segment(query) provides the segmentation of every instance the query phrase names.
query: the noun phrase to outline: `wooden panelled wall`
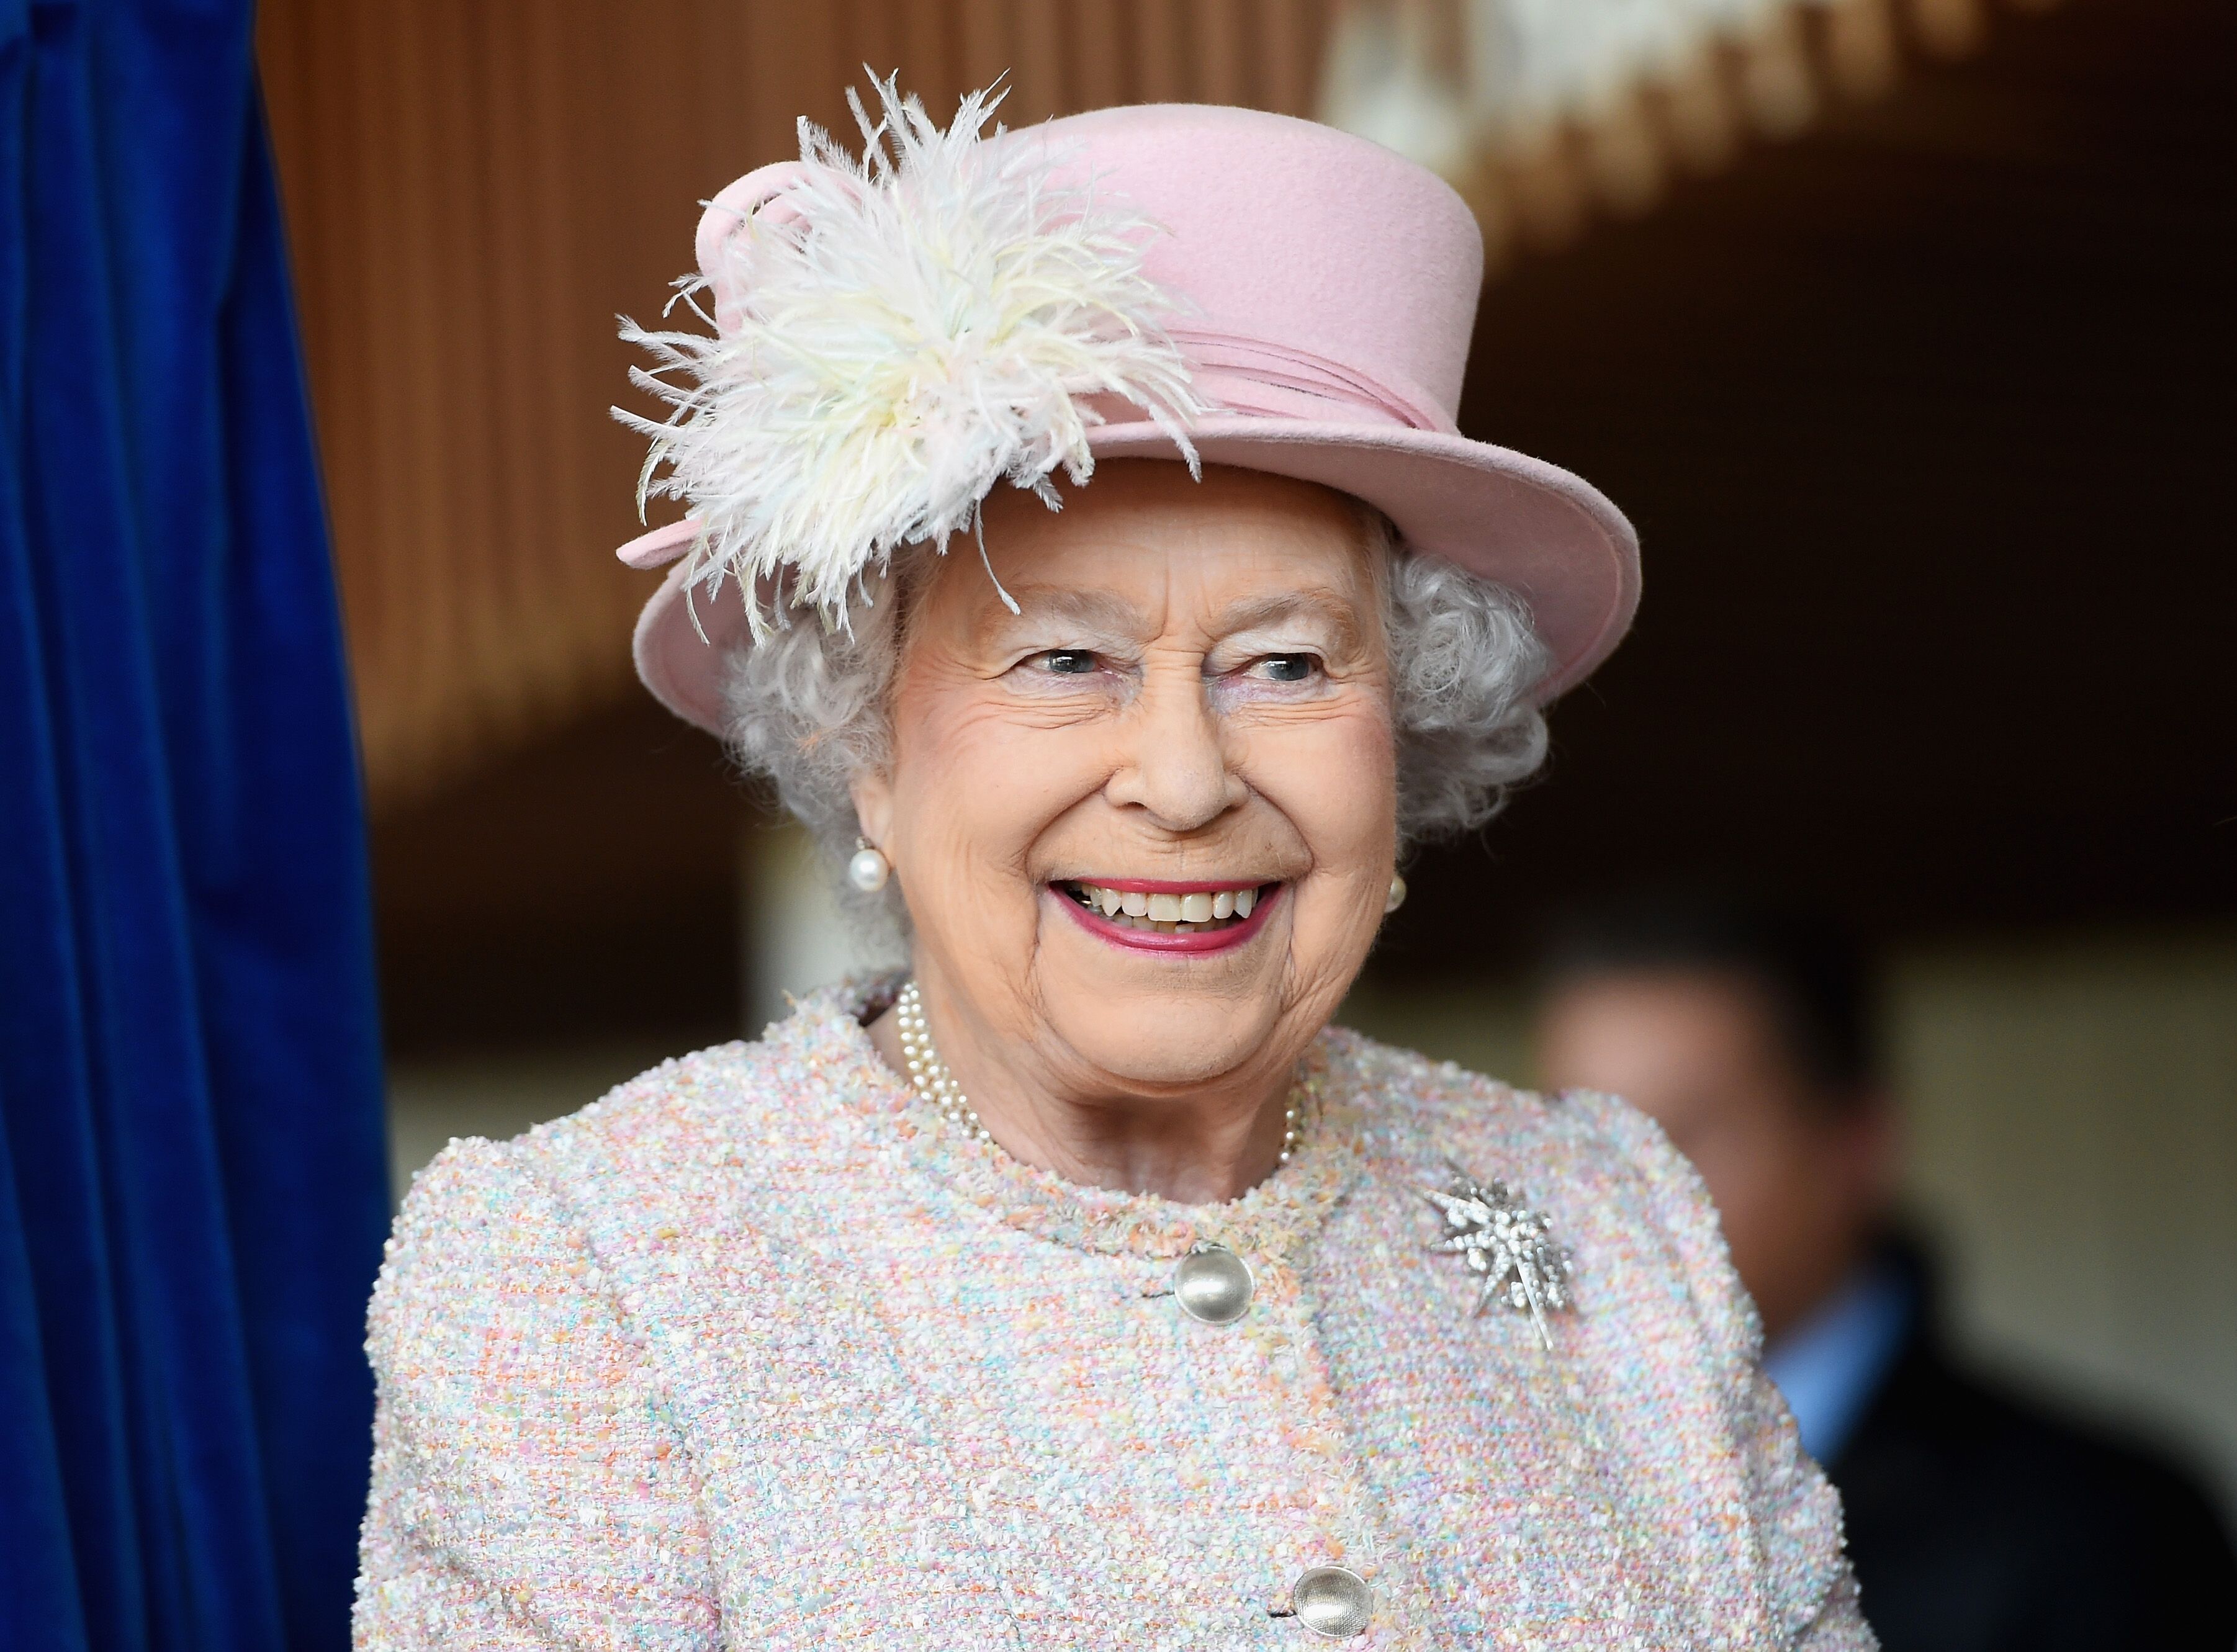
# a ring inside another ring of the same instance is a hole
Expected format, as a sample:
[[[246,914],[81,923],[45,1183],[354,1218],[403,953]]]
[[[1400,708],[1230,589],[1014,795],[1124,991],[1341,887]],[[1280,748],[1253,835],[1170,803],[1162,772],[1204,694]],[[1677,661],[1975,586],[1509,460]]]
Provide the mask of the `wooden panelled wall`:
[[[643,447],[610,419],[632,357],[614,337],[617,312],[648,318],[690,263],[698,202],[751,167],[795,153],[798,114],[851,133],[842,94],[869,66],[899,71],[943,119],[959,92],[1011,74],[1010,125],[1124,101],[1190,99],[1310,111],[1330,0],[265,0],[259,50],[288,215],[373,802],[383,811],[426,794],[478,760],[631,690],[626,637],[650,579],[616,565],[610,550],[636,530],[631,497]]]

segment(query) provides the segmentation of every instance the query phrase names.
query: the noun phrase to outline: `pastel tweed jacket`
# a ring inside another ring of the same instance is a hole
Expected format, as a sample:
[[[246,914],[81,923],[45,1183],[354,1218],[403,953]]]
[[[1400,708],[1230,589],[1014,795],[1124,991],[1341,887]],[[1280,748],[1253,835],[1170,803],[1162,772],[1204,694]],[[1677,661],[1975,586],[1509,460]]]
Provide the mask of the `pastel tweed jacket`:
[[[960,1132],[883,1068],[861,1023],[865,992],[838,988],[812,997],[764,1037],[662,1065],[573,1117],[506,1144],[457,1142],[417,1181],[398,1224],[371,1314],[379,1418],[354,1626],[365,1649],[1301,1649],[1325,1643],[1290,1609],[1291,1583],[1309,1567],[1340,1563],[1372,1585],[1373,1616],[1353,1649],[1871,1649],[1841,1546],[1838,1504],[1757,1367],[1758,1332],[1696,1179],[1650,1122],[1600,1096],[1536,1096],[1332,1030],[1308,1060],[1306,1138],[1289,1165],[1232,1204],[1198,1208],[1061,1183]],[[1449,1181],[1448,1162],[1516,1188],[1574,1252],[1574,1308],[1551,1317],[1548,1352],[1526,1314],[1475,1307],[1476,1279],[1429,1245],[1443,1229],[1422,1191]],[[1232,1247],[1256,1280],[1248,1311],[1229,1326],[1190,1319],[1171,1290],[1174,1266],[1200,1240]]]

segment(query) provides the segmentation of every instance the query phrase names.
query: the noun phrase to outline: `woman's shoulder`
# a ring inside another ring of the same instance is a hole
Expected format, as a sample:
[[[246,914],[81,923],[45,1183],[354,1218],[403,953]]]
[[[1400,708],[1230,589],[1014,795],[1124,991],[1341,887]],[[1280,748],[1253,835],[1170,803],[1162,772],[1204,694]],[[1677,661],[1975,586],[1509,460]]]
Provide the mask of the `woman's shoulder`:
[[[1679,1184],[1698,1183],[1653,1121],[1615,1096],[1590,1090],[1538,1091],[1375,1039],[1349,1029],[1331,1028],[1323,1039],[1332,1079],[1360,1098],[1369,1131],[1396,1143],[1407,1138],[1494,1136],[1508,1153],[1602,1154],[1621,1158],[1661,1183],[1676,1175]]]
[[[492,1260],[567,1250],[621,1209],[651,1214],[689,1199],[727,1169],[764,1160],[779,1140],[794,1156],[813,1155],[819,1135],[830,1133],[835,1094],[861,1083],[866,1038],[848,1037],[846,1025],[861,993],[852,985],[808,995],[757,1039],[735,1041],[665,1060],[624,1082],[575,1113],[538,1125],[509,1141],[456,1138],[413,1178],[388,1245],[392,1266],[422,1251]]]
[[[493,1188],[527,1177],[564,1186],[594,1185],[604,1177],[654,1166],[671,1178],[702,1166],[719,1167],[770,1129],[802,1125],[804,1092],[845,1089],[856,1052],[836,1024],[859,994],[836,987],[806,996],[757,1039],[732,1041],[666,1059],[615,1086],[582,1108],[505,1141],[457,1137],[418,1175],[404,1207],[439,1206],[464,1221]]]
[[[1719,1327],[1723,1356],[1739,1363],[1754,1357],[1761,1339],[1752,1305],[1737,1281],[1712,1206],[1697,1173],[1653,1119],[1617,1096],[1593,1090],[1535,1091],[1339,1028],[1327,1037],[1331,1069],[1358,1097],[1369,1155],[1397,1174],[1413,1177],[1451,1168],[1481,1180],[1501,1180],[1526,1201],[1562,1213],[1572,1232],[1595,1231],[1666,1258],[1707,1323]]]
[[[656,1193],[687,1196],[696,1167],[719,1165],[734,1154],[723,1120],[749,1109],[771,1057],[762,1043],[740,1042],[667,1060],[625,1082],[576,1113],[537,1126],[507,1141],[457,1137],[415,1175],[393,1223],[370,1306],[368,1350],[383,1372],[412,1371],[445,1385],[477,1372],[478,1342],[494,1327],[577,1323],[611,1291],[600,1264],[600,1241],[618,1214],[639,1208],[656,1217],[664,1203]]]

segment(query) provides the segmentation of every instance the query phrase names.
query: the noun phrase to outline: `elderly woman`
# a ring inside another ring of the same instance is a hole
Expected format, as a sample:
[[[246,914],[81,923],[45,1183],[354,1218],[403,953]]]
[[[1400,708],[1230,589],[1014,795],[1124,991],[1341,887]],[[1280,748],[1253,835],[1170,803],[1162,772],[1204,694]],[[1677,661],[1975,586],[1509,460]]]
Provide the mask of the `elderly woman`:
[[[773,780],[907,942],[907,976],[822,991],[762,1037],[661,1066],[573,1117],[508,1144],[456,1143],[416,1183],[372,1311],[381,1405],[356,1627],[360,1648],[1285,1647],[1865,1648],[1832,1497],[1757,1368],[1758,1331],[1696,1180],[1650,1123],[1608,1097],[1534,1096],[1329,1027],[1402,885],[1396,863],[1418,835],[1475,825],[1541,755],[1541,705],[1612,648],[1635,600],[1635,542],[1616,510],[1573,477],[1458,435],[1452,422],[1481,265],[1471,216],[1443,184],[1390,154],[1311,124],[1225,109],[1132,108],[991,136],[976,99],[942,132],[888,89],[860,166],[811,131],[800,160],[750,174],[709,206],[698,246],[708,330],[649,334],[675,414],[649,430],[690,516],[624,550],[639,565],[677,559],[637,632],[650,688]]]

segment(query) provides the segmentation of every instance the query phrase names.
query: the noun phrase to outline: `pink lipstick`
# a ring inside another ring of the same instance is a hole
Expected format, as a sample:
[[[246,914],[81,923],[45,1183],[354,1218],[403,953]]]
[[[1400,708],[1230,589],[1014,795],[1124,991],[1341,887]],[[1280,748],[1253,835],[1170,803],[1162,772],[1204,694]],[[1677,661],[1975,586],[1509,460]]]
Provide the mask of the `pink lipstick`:
[[[1246,879],[1179,882],[1164,880],[1097,879],[1093,883],[1067,880],[1049,885],[1050,892],[1075,920],[1099,938],[1132,951],[1200,956],[1243,945],[1257,934],[1288,887],[1284,883],[1262,883]],[[1161,921],[1145,914],[1110,913],[1091,891],[1142,898],[1135,903],[1146,905],[1148,897],[1217,898],[1214,918]]]

